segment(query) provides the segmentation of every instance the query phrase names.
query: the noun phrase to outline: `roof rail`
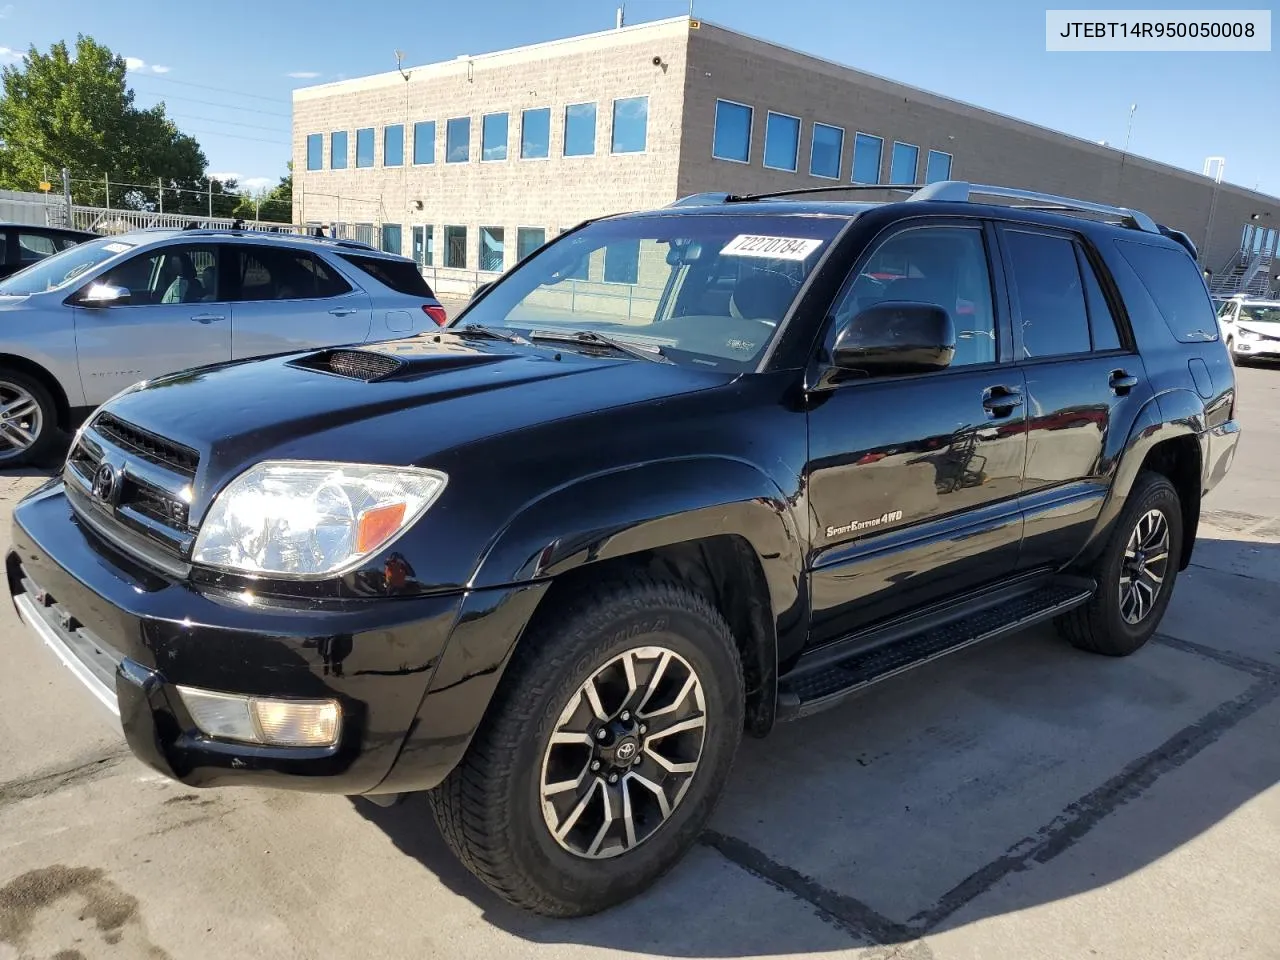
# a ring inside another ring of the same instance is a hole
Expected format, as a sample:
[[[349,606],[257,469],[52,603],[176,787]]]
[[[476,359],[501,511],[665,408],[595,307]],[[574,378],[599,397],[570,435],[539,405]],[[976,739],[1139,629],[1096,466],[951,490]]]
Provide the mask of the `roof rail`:
[[[845,184],[838,185],[798,188],[745,195],[721,194],[707,194],[697,195],[702,197],[723,196],[723,203],[746,202],[759,200],[818,193],[872,191],[913,193],[922,189],[922,185],[914,184]]]
[[[1155,221],[1143,212],[1132,209],[1014,188],[998,186],[973,184],[962,181],[939,181],[919,189],[909,197],[908,201],[928,201],[969,202],[972,195],[987,196],[1030,201],[1058,209],[1105,214],[1119,217],[1142,231],[1159,234],[1164,233]]]
[[[725,203],[736,198],[731,194],[723,192],[702,192],[678,198],[667,207],[679,207],[708,205]]]

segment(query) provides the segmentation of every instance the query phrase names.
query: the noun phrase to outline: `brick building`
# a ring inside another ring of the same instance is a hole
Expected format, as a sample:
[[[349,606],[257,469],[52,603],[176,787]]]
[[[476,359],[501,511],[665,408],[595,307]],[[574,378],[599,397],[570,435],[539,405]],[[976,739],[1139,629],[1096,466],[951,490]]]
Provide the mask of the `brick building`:
[[[443,293],[466,290],[585,217],[664,205],[686,194],[716,190],[743,193],[854,182],[891,184],[956,179],[1013,186],[1135,207],[1189,234],[1218,278],[1271,282],[1280,232],[1280,200],[942,97],[686,17],[682,17],[296,90],[293,103],[294,219],[412,255]],[[638,265],[601,263],[584,283],[626,282]]]

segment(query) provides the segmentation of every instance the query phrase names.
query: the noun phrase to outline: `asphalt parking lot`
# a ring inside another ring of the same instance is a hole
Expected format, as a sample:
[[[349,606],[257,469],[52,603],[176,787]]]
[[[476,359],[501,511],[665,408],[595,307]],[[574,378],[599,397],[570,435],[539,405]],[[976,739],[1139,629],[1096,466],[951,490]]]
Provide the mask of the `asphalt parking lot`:
[[[552,922],[522,916],[496,900],[449,858],[420,797],[387,809],[349,798],[242,789],[194,791],[163,780],[132,759],[109,716],[2,605],[0,624],[0,960],[115,960],[175,958],[630,957],[1087,958],[1280,957],[1280,567],[1280,369],[1243,369],[1239,375],[1244,436],[1232,474],[1206,504],[1199,544],[1156,641],[1131,659],[1113,660],[1078,653],[1044,629],[966,651],[892,681],[840,709],[781,728],[766,741],[746,741],[723,803],[699,846],[665,882],[632,904],[584,921]],[[11,507],[40,477],[0,475],[0,530],[6,547]]]

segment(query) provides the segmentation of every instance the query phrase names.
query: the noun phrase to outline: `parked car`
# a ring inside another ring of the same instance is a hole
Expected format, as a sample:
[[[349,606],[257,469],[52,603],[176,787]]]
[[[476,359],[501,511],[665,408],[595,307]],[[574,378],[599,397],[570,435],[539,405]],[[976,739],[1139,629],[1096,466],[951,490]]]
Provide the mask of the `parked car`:
[[[378,803],[425,790],[447,843],[469,869],[507,900],[539,914],[578,916],[621,902],[656,881],[699,836],[726,781],[740,738],[830,707],[888,677],[981,641],[1052,620],[1071,644],[1103,655],[1131,655],[1150,639],[1193,552],[1202,497],[1226,475],[1238,441],[1234,376],[1189,239],[1139,213],[1021,191],[946,181],[887,204],[718,195],[587,223],[557,238],[487,287],[446,329],[380,345],[307,351],[154,379],[108,401],[79,432],[62,473],[16,507],[7,581],[21,617],[121,721],[132,751],[157,770],[190,786],[257,785],[363,795]],[[563,282],[599,275],[607,261],[633,283]],[[1022,206],[975,202],[981,195],[1016,198]]]
[[[1269,360],[1280,358],[1280,300],[1272,300],[1243,296],[1239,296],[1227,301],[1220,311],[1218,317],[1229,354],[1237,364],[1246,364],[1256,359]]]
[[[58,429],[69,430],[93,407],[135,382],[197,366],[312,347],[404,337],[448,322],[445,311],[413,262],[355,242],[215,229],[156,229],[90,240],[44,259],[0,283],[0,469],[39,460],[56,440]]]
[[[0,227],[0,232],[3,236],[2,258],[0,258],[0,280],[49,256],[83,242],[99,238],[98,234],[87,231],[14,223],[2,223]]]

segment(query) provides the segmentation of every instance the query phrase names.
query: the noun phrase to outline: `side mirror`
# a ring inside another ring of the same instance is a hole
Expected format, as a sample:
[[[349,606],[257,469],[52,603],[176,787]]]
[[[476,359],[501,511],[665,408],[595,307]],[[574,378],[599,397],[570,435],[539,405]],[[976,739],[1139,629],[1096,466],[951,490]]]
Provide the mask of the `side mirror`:
[[[494,281],[489,281],[480,284],[473,292],[470,299],[474,301],[477,299],[493,285]]]
[[[88,307],[102,307],[127,304],[131,297],[131,292],[128,288],[102,283],[93,283],[84,291],[78,299],[79,304]]]
[[[859,371],[871,376],[927,372],[945,369],[955,356],[956,334],[949,312],[934,304],[904,301],[886,301],[863,310],[838,332],[832,348],[832,360],[837,368]]]

